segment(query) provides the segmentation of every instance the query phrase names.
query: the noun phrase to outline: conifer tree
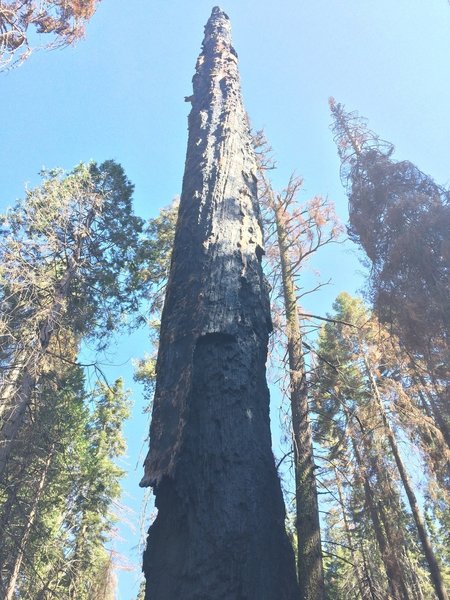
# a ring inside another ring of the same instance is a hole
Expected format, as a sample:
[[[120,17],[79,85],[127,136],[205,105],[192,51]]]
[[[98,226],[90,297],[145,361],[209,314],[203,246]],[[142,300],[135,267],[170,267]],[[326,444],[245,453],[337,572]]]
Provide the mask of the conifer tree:
[[[96,350],[104,349],[115,330],[131,326],[141,297],[153,284],[149,276],[149,260],[154,258],[142,239],[143,220],[133,215],[131,201],[132,187],[119,164],[109,161],[102,164],[81,164],[69,173],[55,170],[43,174],[43,183],[33,190],[3,217],[0,244],[0,300],[2,307],[0,329],[2,378],[0,383],[1,447],[0,521],[4,534],[0,557],[1,590],[9,600],[16,593],[45,600],[50,597],[92,599],[101,586],[111,594],[114,584],[110,556],[104,545],[111,530],[110,504],[119,498],[119,479],[122,473],[112,461],[123,452],[120,430],[127,413],[120,382],[109,388],[99,386],[93,396],[85,390],[79,356],[80,343],[85,341]],[[95,411],[89,409],[88,402],[95,402]]]
[[[408,596],[406,577],[399,558],[399,546],[394,543],[394,531],[397,538],[401,537],[395,522],[397,499],[387,485],[382,473],[386,467],[381,461],[378,446],[380,441],[373,426],[373,413],[369,395],[361,380],[360,370],[353,360],[352,345],[341,337],[342,323],[350,323],[343,295],[338,298],[335,306],[336,312],[329,316],[339,323],[328,323],[323,327],[318,348],[320,359],[316,375],[317,381],[315,389],[315,410],[319,416],[316,434],[325,451],[323,458],[326,463],[337,467],[340,473],[346,473],[356,501],[358,494],[366,513],[370,516],[370,536],[376,539],[379,555],[385,575],[375,584],[385,595],[387,586],[393,597],[406,600]],[[390,500],[391,509],[388,514],[382,511],[380,499],[383,495]],[[367,551],[367,543],[360,541],[360,555]],[[392,521],[391,536],[386,531],[387,518]],[[358,527],[360,536],[367,523],[361,522]],[[361,510],[354,506],[352,511]],[[352,315],[356,321],[355,310]]]
[[[324,586],[319,514],[313,445],[310,426],[309,394],[305,361],[306,350],[303,339],[304,321],[301,317],[300,298],[301,272],[309,258],[323,246],[336,240],[340,231],[331,203],[319,196],[301,206],[298,200],[298,195],[303,183],[299,177],[292,176],[286,189],[281,193],[275,193],[267,176],[267,171],[274,167],[270,154],[271,150],[262,131],[254,135],[254,144],[257,151],[260,173],[260,199],[263,209],[270,283],[272,287],[272,312],[281,316],[276,332],[280,334],[277,339],[286,350],[287,362],[283,366],[288,372],[287,394],[290,403],[295,489],[297,557],[300,597],[305,600],[324,598]],[[278,302],[274,299],[279,294],[280,298]]]
[[[132,214],[131,199],[132,187],[119,164],[110,161],[98,166],[94,163],[78,166],[68,175],[60,171],[45,172],[43,184],[27,192],[27,197],[4,216],[0,249],[0,280],[2,308],[0,327],[0,339],[4,354],[2,378],[0,382],[0,472],[4,471],[16,439],[26,420],[26,415],[46,371],[48,360],[59,360],[61,365],[74,360],[81,340],[93,340],[99,349],[104,346],[113,331],[126,323],[125,316],[136,310],[139,294],[143,288],[137,253],[142,220]]]
[[[362,246],[370,262],[370,295],[379,319],[397,335],[403,347],[407,349],[417,369],[417,377],[432,384],[436,390],[431,402],[433,416],[450,445],[449,383],[450,379],[450,298],[449,290],[450,249],[450,196],[448,191],[437,184],[409,161],[396,161],[392,158],[394,145],[383,141],[365,125],[364,121],[355,113],[347,113],[343,106],[331,99],[330,104],[334,121],[333,129],[342,165],[342,177],[348,193],[350,218],[349,232],[351,238]]]
[[[342,293],[335,304],[337,320],[353,324],[353,328],[344,324],[326,325],[322,334],[319,349],[320,355],[333,362],[335,368],[330,368],[326,363],[319,368],[318,385],[324,400],[334,407],[335,415],[323,406],[325,415],[336,427],[338,414],[344,409],[344,420],[337,438],[340,444],[345,444],[348,430],[358,473],[363,479],[365,497],[392,593],[407,598],[430,585],[418,583],[416,573],[418,569],[411,566],[412,557],[419,551],[426,561],[429,576],[438,598],[446,598],[446,592],[440,568],[431,544],[409,475],[406,470],[388,413],[395,414],[398,380],[405,376],[399,371],[394,358],[388,364],[387,357],[381,350],[387,335],[376,321],[372,320],[361,304]],[[404,489],[411,513],[407,514],[401,506],[400,488]],[[383,490],[384,502],[379,502],[377,490]],[[324,420],[324,432],[330,431],[330,424]],[[396,373],[396,381],[391,379],[387,372]],[[412,522],[415,526],[415,533],[410,533]]]
[[[20,64],[29,57],[33,50],[41,47],[39,37],[50,40],[42,47],[46,49],[59,48],[74,44],[84,35],[86,23],[93,15],[99,0],[48,0],[44,3],[31,0],[1,0],[0,5],[0,71]]]
[[[128,413],[128,400],[119,379],[110,389],[99,383],[92,393],[86,393],[81,368],[71,366],[60,381],[61,389],[57,393],[52,386],[47,391],[49,396],[37,415],[32,437],[26,438],[25,432],[21,432],[25,442],[37,447],[25,454],[23,448],[14,457],[14,476],[8,478],[5,487],[7,493],[14,492],[13,503],[8,496],[0,500],[0,515],[3,534],[0,555],[1,589],[8,600],[17,596],[45,600],[56,597],[62,600],[91,600],[103,592],[114,589],[111,553],[105,546],[111,538],[115,521],[113,505],[120,497],[119,481],[124,472],[114,463],[124,450],[121,428]]]

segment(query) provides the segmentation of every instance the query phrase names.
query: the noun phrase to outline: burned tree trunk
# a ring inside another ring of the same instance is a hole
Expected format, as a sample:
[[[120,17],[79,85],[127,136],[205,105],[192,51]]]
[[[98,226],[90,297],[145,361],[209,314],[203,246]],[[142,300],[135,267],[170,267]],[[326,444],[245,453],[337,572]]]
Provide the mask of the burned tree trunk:
[[[205,36],[194,79],[186,166],[171,268],[161,326],[156,389],[148,455],[142,484],[154,487],[158,517],[150,529],[144,560],[147,600],[245,600],[290,600],[298,597],[293,552],[284,529],[284,506],[272,454],[269,424],[269,396],[265,375],[268,335],[271,327],[267,287],[260,267],[263,245],[256,189],[256,163],[241,97],[236,53],[231,45],[229,17],[215,7],[205,29]]]

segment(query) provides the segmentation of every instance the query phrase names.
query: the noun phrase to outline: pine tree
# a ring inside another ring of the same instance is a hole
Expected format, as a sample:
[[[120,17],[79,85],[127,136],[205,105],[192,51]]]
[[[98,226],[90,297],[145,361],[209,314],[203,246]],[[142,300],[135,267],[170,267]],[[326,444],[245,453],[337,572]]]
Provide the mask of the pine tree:
[[[388,364],[386,354],[382,352],[383,343],[388,337],[380,326],[364,309],[362,304],[342,293],[335,304],[336,313],[335,318],[354,325],[325,325],[318,351],[326,360],[334,360],[334,370],[326,363],[319,369],[318,386],[325,398],[329,397],[336,415],[331,414],[332,423],[337,424],[336,416],[344,407],[346,414],[345,428],[341,427],[338,437],[340,443],[345,443],[347,429],[351,437],[351,444],[358,472],[363,482],[365,499],[367,504],[392,593],[407,598],[413,594],[413,589],[421,597],[422,591],[416,575],[417,570],[411,566],[417,548],[421,548],[438,599],[446,597],[445,585],[423,520],[410,477],[406,470],[388,412],[392,415],[394,408],[392,402],[396,397],[398,390],[398,381],[393,380],[387,375],[387,371],[395,372],[397,380],[402,378],[393,356]],[[399,492],[403,487],[411,512],[411,516],[404,511]],[[323,405],[324,413],[330,418],[330,411]],[[324,431],[330,431],[330,426],[324,421]],[[377,499],[380,490],[384,494]]]
[[[114,524],[114,518],[111,512],[112,501],[120,498],[120,488],[119,481],[124,473],[113,461],[124,452],[125,446],[121,431],[123,423],[129,413],[127,396],[123,389],[122,381],[118,380],[111,388],[101,385],[94,391],[95,408],[89,419],[85,432],[86,445],[79,475],[76,481],[75,495],[73,500],[75,509],[71,517],[71,530],[74,538],[71,552],[67,558],[71,567],[64,580],[64,587],[67,591],[69,600],[87,599],[93,597],[96,584],[95,573],[105,573],[104,567],[106,560],[104,543]]]
[[[17,582],[24,577],[23,570],[30,567],[40,571],[32,558],[34,554],[34,548],[48,537],[47,524],[61,507],[65,499],[55,495],[53,483],[61,474],[65,476],[65,470],[59,456],[63,457],[63,449],[77,437],[79,431],[77,423],[85,422],[85,412],[82,408],[84,395],[81,369],[74,367],[66,368],[64,373],[59,372],[57,379],[52,372],[41,385],[40,391],[42,401],[33,416],[33,424],[23,429],[8,462],[8,467],[3,475],[0,499],[0,521],[2,532],[2,546],[0,550],[0,588],[6,598],[12,598]],[[41,519],[45,514],[47,521]]]
[[[119,481],[124,472],[114,463],[124,450],[121,428],[128,413],[128,401],[119,379],[110,389],[101,383],[89,395],[85,390],[82,371],[77,367],[69,367],[60,392],[51,395],[43,405],[32,434],[40,439],[40,446],[27,454],[19,453],[14,457],[20,478],[18,482],[11,476],[5,488],[14,492],[14,503],[0,502],[0,510],[3,532],[0,559],[3,589],[6,598],[20,597],[46,600],[50,598],[92,600],[102,590],[113,590],[115,577],[112,572],[111,552],[105,548],[114,530],[115,519],[112,510],[120,495]],[[36,445],[35,436],[27,441]]]
[[[3,218],[2,243],[0,248],[2,316],[0,338],[5,349],[4,370],[0,388],[0,473],[4,470],[18,434],[24,425],[27,411],[36,395],[48,361],[56,359],[63,365],[74,360],[80,340],[94,340],[99,348],[103,348],[113,330],[124,324],[125,316],[136,310],[139,294],[144,287],[137,261],[139,237],[143,225],[142,220],[132,214],[131,200],[132,186],[119,165],[109,160],[98,167],[95,163],[80,165],[68,174],[57,171],[45,173],[42,185],[28,192],[25,200],[19,203]]]
[[[79,166],[69,173],[54,171],[44,173],[42,184],[28,193],[2,220],[0,300],[3,308],[0,328],[2,379],[1,386],[1,458],[0,517],[4,543],[0,553],[0,570],[3,593],[10,599],[17,589],[25,597],[93,598],[99,584],[112,591],[114,577],[111,573],[110,556],[104,545],[111,529],[110,504],[118,498],[121,472],[111,460],[122,452],[119,431],[127,412],[119,407],[124,395],[119,382],[108,390],[100,386],[93,396],[84,389],[83,369],[79,363],[79,350],[82,340],[98,350],[105,348],[115,330],[134,325],[133,318],[141,298],[154,285],[148,275],[152,255],[142,239],[143,221],[133,215],[131,201],[132,187],[119,164],[109,161],[98,166],[94,163]],[[97,404],[97,411],[91,412],[88,407],[89,400]]]

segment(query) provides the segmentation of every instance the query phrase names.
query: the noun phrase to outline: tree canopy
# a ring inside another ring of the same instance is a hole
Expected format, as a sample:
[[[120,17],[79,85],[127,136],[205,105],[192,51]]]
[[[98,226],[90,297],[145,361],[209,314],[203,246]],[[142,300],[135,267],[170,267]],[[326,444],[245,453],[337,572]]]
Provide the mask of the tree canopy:
[[[33,51],[40,48],[49,49],[72,45],[84,35],[86,23],[93,15],[99,0],[53,0],[39,3],[35,0],[1,0],[0,5],[0,71],[19,64],[28,58]]]

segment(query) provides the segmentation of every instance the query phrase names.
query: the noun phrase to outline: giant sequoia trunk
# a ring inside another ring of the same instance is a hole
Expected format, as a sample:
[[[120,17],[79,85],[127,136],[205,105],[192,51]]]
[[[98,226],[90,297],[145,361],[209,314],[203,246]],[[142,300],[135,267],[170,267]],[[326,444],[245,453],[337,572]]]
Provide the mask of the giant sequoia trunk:
[[[263,241],[256,192],[256,166],[248,125],[241,98],[236,54],[231,45],[229,17],[215,7],[205,29],[205,36],[194,79],[186,166],[171,268],[162,320],[155,396],[148,456],[142,485],[152,485],[159,514],[150,529],[144,560],[147,600],[282,600],[298,598],[293,552],[284,529],[284,506],[272,454],[269,424],[269,396],[265,375],[268,335],[271,326],[267,288],[260,265]]]

